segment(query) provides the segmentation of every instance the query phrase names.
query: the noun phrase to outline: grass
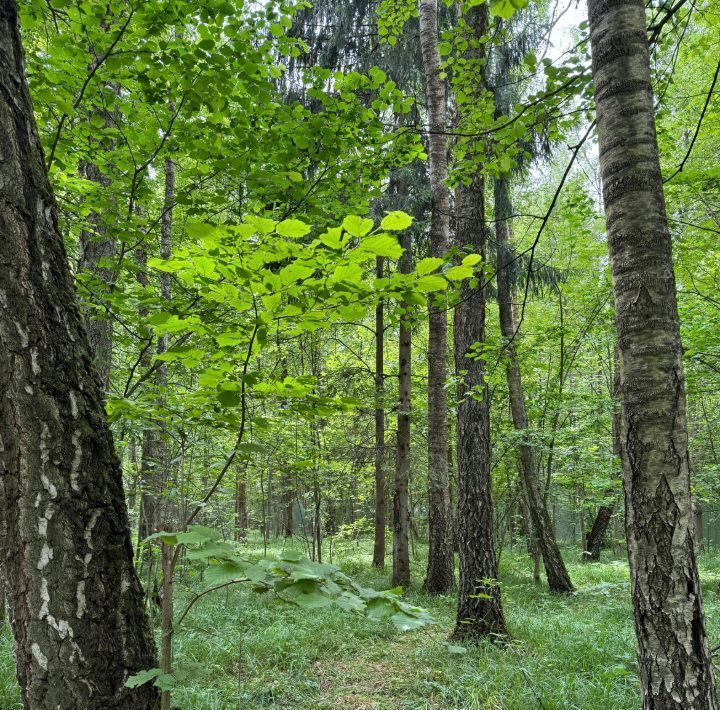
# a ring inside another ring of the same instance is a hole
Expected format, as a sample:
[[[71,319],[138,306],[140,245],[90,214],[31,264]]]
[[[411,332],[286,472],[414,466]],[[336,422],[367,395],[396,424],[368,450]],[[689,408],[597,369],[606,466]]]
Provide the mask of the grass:
[[[626,561],[607,560],[590,566],[572,562],[578,551],[565,550],[577,595],[555,596],[531,582],[529,562],[522,555],[505,552],[501,567],[504,606],[513,641],[504,649],[486,643],[460,654],[449,651],[447,639],[454,621],[455,595],[432,598],[413,588],[410,599],[430,609],[441,624],[430,630],[398,635],[389,624],[369,621],[332,608],[309,612],[278,603],[270,597],[234,587],[207,596],[195,606],[176,636],[176,657],[196,670],[174,693],[175,706],[184,710],[233,710],[237,708],[401,709],[458,708],[465,710],[600,710],[636,710],[639,698]],[[700,558],[711,646],[720,643],[720,602],[717,558],[707,555]],[[387,575],[372,569],[370,542],[341,549],[340,567],[366,585],[388,587]],[[20,707],[13,672],[10,637],[6,628],[0,634],[0,709],[9,710]],[[419,584],[423,576],[423,560],[417,560],[412,571]]]

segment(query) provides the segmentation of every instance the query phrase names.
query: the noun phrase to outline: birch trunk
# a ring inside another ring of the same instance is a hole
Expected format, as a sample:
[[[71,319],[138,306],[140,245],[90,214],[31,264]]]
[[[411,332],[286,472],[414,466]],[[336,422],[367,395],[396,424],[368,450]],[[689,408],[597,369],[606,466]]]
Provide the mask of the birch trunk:
[[[447,317],[444,309],[436,306],[431,295],[429,307],[428,374],[428,508],[429,540],[428,563],[424,588],[431,594],[443,594],[454,586],[454,569],[449,491],[447,406],[445,384],[447,377]],[[433,257],[442,257],[448,249],[449,229],[449,193],[446,183],[448,175],[446,128],[446,94],[444,81],[441,77],[438,43],[437,0],[419,0],[420,40],[426,88],[426,96],[429,130],[429,175],[431,198],[431,220],[429,238],[429,254]]]
[[[626,526],[640,678],[645,709],[717,709],[714,674],[708,649],[696,558],[689,481],[688,446],[681,344],[670,236],[667,221],[655,126],[644,3],[640,0],[588,0],[601,173],[613,283],[621,376],[623,473],[626,507]]]
[[[134,569],[121,474],[104,411],[100,381],[92,366],[92,353],[79,314],[26,84],[15,0],[0,0],[0,234],[0,393],[0,554],[6,581],[18,676],[24,707],[34,710],[65,708],[156,708],[158,694],[150,684],[134,690],[123,687],[128,675],[155,666],[153,642],[143,613],[141,588]]]

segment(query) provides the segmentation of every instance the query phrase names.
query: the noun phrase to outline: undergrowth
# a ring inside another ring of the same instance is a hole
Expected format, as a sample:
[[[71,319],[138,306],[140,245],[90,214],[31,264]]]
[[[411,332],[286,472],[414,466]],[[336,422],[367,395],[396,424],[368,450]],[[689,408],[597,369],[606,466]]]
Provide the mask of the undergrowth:
[[[216,592],[197,603],[175,637],[176,657],[193,672],[174,692],[174,706],[186,710],[233,710],[237,708],[334,708],[419,710],[429,708],[540,710],[634,710],[640,705],[626,561],[606,559],[598,564],[573,563],[577,550],[564,550],[577,593],[569,596],[553,595],[532,582],[527,557],[506,551],[500,564],[504,606],[512,638],[504,648],[487,643],[466,650],[447,643],[454,622],[455,594],[431,599],[419,590],[424,571],[422,557],[413,563],[414,586],[408,597],[431,610],[440,625],[429,630],[399,634],[387,623],[370,621],[332,607],[315,610],[298,609],[238,587]],[[369,541],[336,548],[333,561],[363,584],[386,589],[388,573],[371,569],[372,545]],[[718,558],[706,553],[700,560],[711,646],[720,645]],[[19,694],[15,683],[9,630],[0,632],[0,709],[19,709]],[[251,545],[250,553],[262,554],[257,545]],[[269,555],[280,549],[271,545]]]

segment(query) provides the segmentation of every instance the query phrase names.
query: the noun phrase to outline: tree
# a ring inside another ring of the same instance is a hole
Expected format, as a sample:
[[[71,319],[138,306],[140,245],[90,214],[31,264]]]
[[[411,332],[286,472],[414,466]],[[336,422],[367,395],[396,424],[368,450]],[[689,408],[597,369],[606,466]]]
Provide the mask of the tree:
[[[501,333],[505,343],[506,375],[510,397],[510,407],[514,427],[524,438],[520,445],[519,460],[522,494],[527,504],[534,534],[541,552],[550,591],[567,592],[574,590],[556,541],[552,524],[540,486],[534,449],[527,438],[529,427],[518,357],[514,342],[516,331],[509,272],[512,258],[510,247],[510,217],[512,213],[508,181],[501,178],[495,181],[495,194],[498,302]]]
[[[154,665],[154,646],[142,609],[142,592],[132,564],[132,553],[120,471],[103,408],[101,384],[91,365],[92,356],[77,306],[25,78],[15,1],[1,0],[0,9],[0,142],[3,158],[0,168],[0,230],[4,236],[0,245],[2,307],[0,311],[0,386],[5,396],[0,407],[1,467],[0,545],[17,660],[17,674],[25,707],[37,710],[61,707],[124,708],[156,708],[157,696],[154,688],[127,689],[123,685],[130,674]]]
[[[411,358],[412,346],[412,333],[408,302],[404,302],[400,304],[403,311],[400,317],[398,357],[398,388],[396,461],[393,504],[393,564],[392,579],[393,585],[408,587],[410,583],[409,538],[410,516],[409,501],[411,388],[412,362]],[[401,244],[404,250],[399,262],[398,269],[401,274],[409,274],[412,270],[412,244],[410,234],[403,235]]]
[[[623,474],[626,508],[626,523],[639,668],[645,708],[717,708],[714,673],[708,649],[696,558],[689,481],[688,448],[683,368],[671,240],[668,226],[656,134],[644,3],[640,0],[588,0],[602,185],[613,285],[621,376]]]
[[[384,469],[385,461],[385,424],[384,391],[384,303],[381,298],[376,306],[375,319],[375,477],[375,511],[373,565],[377,567],[384,567],[385,552],[386,510],[385,477]],[[383,278],[383,257],[376,256],[376,275],[379,280]]]
[[[447,404],[445,386],[447,375],[446,355],[447,341],[447,312],[436,303],[435,296],[429,298],[428,368],[428,514],[429,536],[428,564],[424,587],[431,594],[446,593],[454,585],[454,569],[449,494]],[[449,193],[446,183],[448,175],[446,130],[446,94],[444,80],[441,75],[438,37],[437,0],[419,0],[420,39],[425,77],[429,135],[429,177],[432,203],[429,239],[429,255],[441,259],[447,250],[449,235]]]
[[[485,342],[485,286],[481,280],[477,285],[464,281],[454,318],[454,345],[455,365],[458,382],[457,427],[458,502],[457,509],[457,536],[459,559],[459,597],[454,637],[460,639],[507,634],[502,607],[494,540],[491,468],[489,394],[485,376],[485,362],[479,350]],[[470,268],[475,261],[485,257],[487,237],[485,217],[485,176],[477,167],[469,185],[461,182],[456,191],[456,240],[458,248],[472,252],[463,259],[463,267]],[[469,48],[463,55],[465,62],[460,79],[471,83],[472,88],[466,88],[469,102],[464,104],[464,112],[470,113],[487,98],[484,81],[486,50],[483,39],[488,31],[488,12],[486,4],[467,9],[463,14]]]

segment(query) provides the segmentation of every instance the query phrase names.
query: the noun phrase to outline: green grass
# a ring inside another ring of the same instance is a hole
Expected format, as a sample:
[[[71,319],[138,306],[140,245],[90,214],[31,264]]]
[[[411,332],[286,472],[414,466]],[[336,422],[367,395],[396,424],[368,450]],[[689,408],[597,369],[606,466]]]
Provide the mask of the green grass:
[[[403,709],[445,708],[523,710],[537,709],[635,710],[639,705],[626,561],[607,561],[593,565],[576,564],[577,551],[565,550],[577,594],[559,597],[532,583],[529,562],[522,556],[505,552],[501,567],[504,605],[513,641],[504,649],[485,643],[461,655],[449,653],[447,639],[454,620],[455,596],[431,598],[414,589],[409,593],[413,601],[432,610],[441,625],[430,630],[398,635],[389,624],[369,621],[332,608],[309,612],[278,603],[274,598],[233,587],[206,597],[197,604],[176,636],[176,654],[183,663],[195,664],[197,674],[185,681],[174,693],[175,706],[187,710],[231,710],[238,708]],[[720,643],[717,557],[703,555],[701,565],[711,645]],[[341,549],[340,565],[364,584],[387,588],[387,575],[370,569],[371,545]],[[14,680],[9,632],[5,628],[0,635],[0,709],[9,710],[20,706]],[[423,560],[416,561],[412,572],[419,585],[423,576]]]

